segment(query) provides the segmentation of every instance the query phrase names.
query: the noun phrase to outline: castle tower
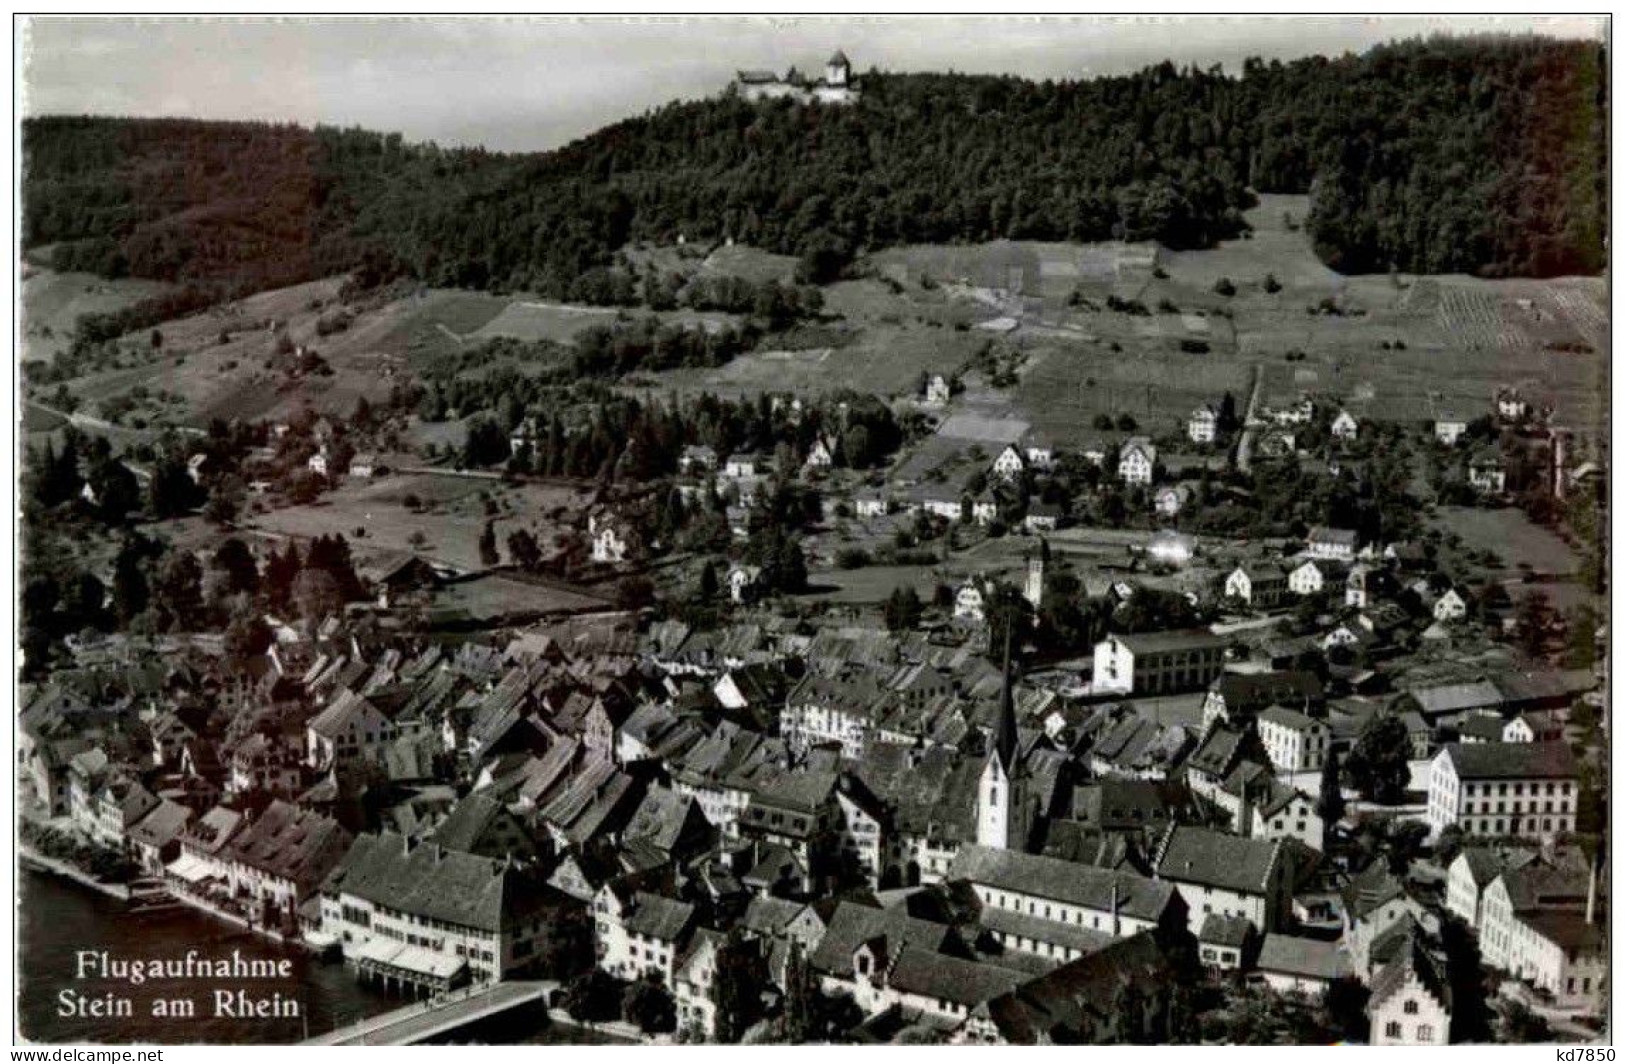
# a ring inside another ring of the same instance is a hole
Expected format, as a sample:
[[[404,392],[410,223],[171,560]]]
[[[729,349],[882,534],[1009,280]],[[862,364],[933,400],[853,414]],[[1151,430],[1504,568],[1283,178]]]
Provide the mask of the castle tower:
[[[838,50],[827,62],[825,72],[825,81],[830,87],[839,88],[847,87],[850,79],[850,63],[843,51]]]
[[[977,799],[976,842],[980,846],[1003,849],[1009,848],[1018,744],[1018,738],[1013,703],[1009,624],[1006,628],[1004,677],[999,714],[995,727],[992,745],[978,783]]]

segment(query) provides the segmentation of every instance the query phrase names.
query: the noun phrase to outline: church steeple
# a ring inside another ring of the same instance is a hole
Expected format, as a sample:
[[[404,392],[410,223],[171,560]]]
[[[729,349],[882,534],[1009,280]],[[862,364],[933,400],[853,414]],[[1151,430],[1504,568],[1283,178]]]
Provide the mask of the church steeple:
[[[1018,740],[1014,706],[1011,654],[1011,631],[1014,626],[1013,620],[1006,624],[1005,631],[1003,674],[999,711],[994,734],[994,750],[1006,775],[1012,775]]]

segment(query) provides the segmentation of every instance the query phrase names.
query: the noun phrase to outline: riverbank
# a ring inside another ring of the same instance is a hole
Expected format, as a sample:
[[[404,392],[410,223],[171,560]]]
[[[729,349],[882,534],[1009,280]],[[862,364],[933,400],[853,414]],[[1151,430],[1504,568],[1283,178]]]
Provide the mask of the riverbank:
[[[99,880],[83,870],[67,862],[45,856],[24,843],[18,842],[18,861],[39,871],[75,882],[106,896],[126,903],[130,901],[131,891],[127,885],[110,883]]]
[[[276,930],[254,923],[245,917],[215,904],[205,899],[181,890],[171,889],[167,893],[180,904],[225,922],[274,943],[316,954],[326,952],[320,947],[308,942],[301,936],[288,936]]]

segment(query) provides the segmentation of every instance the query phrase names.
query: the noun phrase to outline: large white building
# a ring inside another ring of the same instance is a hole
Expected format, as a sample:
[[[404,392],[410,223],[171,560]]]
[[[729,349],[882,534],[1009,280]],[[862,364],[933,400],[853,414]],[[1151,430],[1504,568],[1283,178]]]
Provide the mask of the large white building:
[[[1149,485],[1153,481],[1157,455],[1156,447],[1146,437],[1134,437],[1127,440],[1119,452],[1118,467],[1118,475],[1123,482],[1130,485],[1138,484]]]
[[[1448,744],[1431,762],[1427,819],[1435,837],[1447,827],[1457,824],[1467,835],[1547,838],[1574,831],[1578,794],[1578,769],[1571,749],[1564,742],[1510,743]]]
[[[1205,687],[1223,670],[1227,640],[1202,628],[1148,633],[1110,635],[1095,646],[1093,679],[1094,691],[1147,695],[1179,692]]]
[[[1257,720],[1258,734],[1265,747],[1271,762],[1280,771],[1286,773],[1318,772],[1324,765],[1330,745],[1330,732],[1326,723],[1300,712],[1280,706],[1271,706],[1259,713]]]

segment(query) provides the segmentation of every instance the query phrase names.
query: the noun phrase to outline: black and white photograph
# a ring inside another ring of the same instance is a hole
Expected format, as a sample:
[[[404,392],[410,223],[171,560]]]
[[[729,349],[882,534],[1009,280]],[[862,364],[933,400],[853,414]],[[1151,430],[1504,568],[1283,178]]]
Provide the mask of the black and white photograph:
[[[144,1047],[120,1061],[162,1061],[166,1046],[664,1046],[1539,1046],[1598,1062],[1611,1047],[1611,15],[13,15],[13,1045]]]

